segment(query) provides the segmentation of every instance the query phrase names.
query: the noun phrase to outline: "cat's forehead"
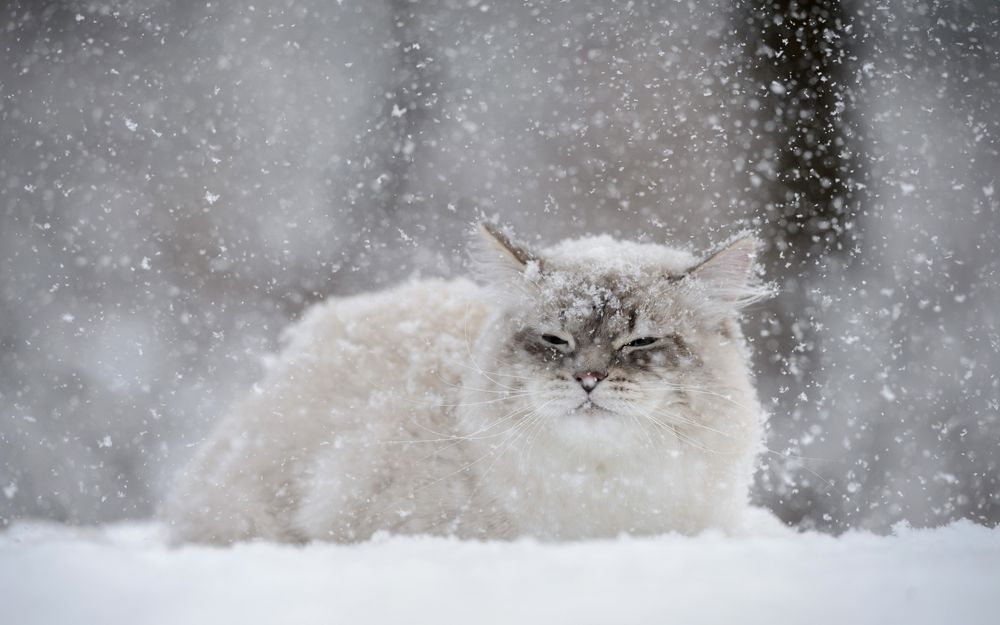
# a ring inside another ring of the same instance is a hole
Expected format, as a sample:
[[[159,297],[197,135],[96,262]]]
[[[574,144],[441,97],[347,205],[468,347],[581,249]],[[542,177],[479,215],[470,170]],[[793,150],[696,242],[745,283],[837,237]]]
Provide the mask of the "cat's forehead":
[[[557,325],[570,332],[594,335],[619,335],[658,326],[675,317],[683,307],[676,295],[675,281],[695,263],[694,257],[686,251],[660,245],[618,241],[606,235],[566,241],[542,251],[539,263],[531,265],[525,275],[533,284],[534,302],[519,312],[535,323]]]
[[[594,274],[572,271],[557,271],[544,276],[540,285],[542,312],[549,320],[568,330],[592,335],[599,334],[623,334],[639,330],[651,323],[659,322],[661,316],[670,306],[672,298],[667,277],[654,276],[639,272],[635,273],[609,272]]]
[[[547,273],[543,278],[541,286],[543,292],[554,306],[560,309],[562,315],[569,319],[586,316],[596,309],[620,310],[635,303],[644,286],[650,286],[640,275],[623,275],[616,272],[598,273],[598,274],[566,270]]]
[[[658,272],[676,274],[682,273],[692,266],[696,259],[689,251],[658,244],[616,240],[608,235],[602,235],[563,241],[543,251],[542,256],[546,265],[551,269],[572,271],[608,273],[624,275]]]

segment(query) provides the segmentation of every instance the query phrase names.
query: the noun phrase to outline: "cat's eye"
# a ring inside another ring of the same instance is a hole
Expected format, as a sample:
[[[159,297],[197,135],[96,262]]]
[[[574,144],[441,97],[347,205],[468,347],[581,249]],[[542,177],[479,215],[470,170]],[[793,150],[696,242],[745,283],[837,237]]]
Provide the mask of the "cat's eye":
[[[642,337],[634,340],[624,345],[623,344],[623,348],[638,348],[648,346],[658,341],[657,337]]]
[[[553,345],[560,346],[568,344],[568,341],[558,336],[550,334],[543,334],[541,338],[548,343]]]

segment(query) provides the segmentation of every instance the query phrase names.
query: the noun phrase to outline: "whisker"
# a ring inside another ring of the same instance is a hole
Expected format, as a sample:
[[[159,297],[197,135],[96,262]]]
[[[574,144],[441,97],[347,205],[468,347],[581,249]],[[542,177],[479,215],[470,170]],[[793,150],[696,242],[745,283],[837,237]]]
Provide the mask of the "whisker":
[[[468,463],[446,475],[415,488],[410,494],[414,494],[452,477],[467,470],[487,457],[495,452],[496,448],[492,448],[478,458]],[[525,423],[529,421],[531,416],[523,419],[507,431],[512,433],[498,446],[502,447],[510,441],[515,436],[515,432],[523,432],[525,427]],[[537,409],[534,409],[529,414],[537,414]],[[471,501],[472,495],[470,494],[469,501]]]
[[[728,438],[732,438],[732,434],[716,429],[705,424],[681,415],[660,410],[654,409],[650,411],[660,416],[662,416],[676,420],[683,424],[701,428]]]
[[[821,475],[803,464],[799,465],[806,471],[824,483],[828,487],[833,489],[840,494],[844,494],[835,484],[834,482],[825,478]],[[799,459],[809,459],[801,456],[796,457],[790,456],[776,451],[765,445],[764,448],[766,452],[776,455],[786,460]],[[814,458],[812,460],[824,460],[824,459]],[[829,461],[833,461],[833,459],[825,459]]]
[[[413,399],[407,398],[401,398],[405,401],[416,404],[425,406],[442,407],[464,407],[486,405],[534,395],[536,393],[530,392],[521,392],[519,393],[510,393],[502,397],[476,402],[457,403],[447,404],[441,404]]]
[[[651,414],[638,408],[634,403],[629,402],[630,408],[638,414],[658,426],[673,434],[677,439],[691,446],[703,451],[716,454],[721,454],[722,452],[700,444],[685,435],[679,430],[675,424],[664,423]]]
[[[641,421],[630,411],[626,413],[630,418],[643,433],[647,440],[647,448],[651,449],[654,445],[652,437],[649,433],[647,426]],[[661,437],[662,437],[662,433],[658,433]]]
[[[515,374],[489,370],[484,369],[477,364],[476,366],[469,366],[469,365],[453,359],[446,359],[446,361],[453,365],[461,367],[472,371],[476,371],[481,373],[524,380],[531,380],[536,379],[529,376],[524,376]]]
[[[518,439],[527,432],[533,429],[535,425],[543,420],[540,410],[554,400],[550,400],[542,404],[532,411],[531,415],[525,418],[522,422],[528,424],[515,435],[510,436],[501,445],[502,449],[497,454],[493,461],[482,475],[468,497],[468,502],[470,502],[502,456],[511,449]]]
[[[466,314],[463,326],[463,330],[466,350],[469,359],[475,366],[478,372],[495,384],[505,388],[511,388],[506,386],[490,376],[477,361],[473,353],[472,348],[471,341],[469,337],[468,326],[468,314]]]
[[[522,451],[522,466],[530,461],[531,452],[532,452],[535,444],[542,430],[543,419],[536,419],[536,425],[533,433],[530,433],[525,445],[527,451]]]
[[[729,402],[741,408],[748,410],[753,410],[753,408],[747,406],[737,401],[726,395],[700,387],[684,385],[672,384],[666,383],[666,385],[657,387],[640,385],[639,388],[644,391],[651,391],[672,390],[714,396]]]
[[[500,432],[493,434],[481,436],[473,436],[475,435],[453,437],[448,444],[432,452],[421,458],[418,462],[422,462],[452,448],[457,445],[465,441],[472,440],[483,440],[503,436],[513,431],[517,425],[515,424]],[[479,432],[486,431],[495,427],[501,423],[515,417],[517,412],[523,412],[521,416],[528,415],[532,412],[530,409],[525,413],[523,409],[510,414],[491,425],[480,429]]]
[[[511,392],[521,392],[521,389],[518,389],[501,384],[496,384],[506,390],[496,390],[475,388],[461,385],[462,384],[455,384],[443,378],[437,370],[435,373],[442,382],[451,387],[464,390],[469,390],[482,393],[504,394],[508,394]]]
[[[418,427],[440,438],[430,439],[387,441],[382,441],[382,444],[415,444],[439,442],[470,440],[480,440],[495,437],[502,434],[493,434],[485,436],[476,436],[479,434],[490,430],[518,415],[526,410],[530,411],[531,407],[527,408],[522,407],[514,410],[501,417],[488,425],[483,427],[478,430],[467,435],[447,435],[436,432],[419,423],[414,423]]]

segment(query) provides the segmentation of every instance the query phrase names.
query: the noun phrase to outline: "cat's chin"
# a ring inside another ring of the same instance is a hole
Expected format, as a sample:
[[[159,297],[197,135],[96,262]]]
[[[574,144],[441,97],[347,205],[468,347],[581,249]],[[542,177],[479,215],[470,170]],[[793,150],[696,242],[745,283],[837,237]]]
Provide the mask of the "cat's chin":
[[[598,456],[615,455],[632,444],[634,436],[632,422],[627,416],[591,401],[586,401],[570,408],[549,421],[551,430],[556,440],[576,451]]]

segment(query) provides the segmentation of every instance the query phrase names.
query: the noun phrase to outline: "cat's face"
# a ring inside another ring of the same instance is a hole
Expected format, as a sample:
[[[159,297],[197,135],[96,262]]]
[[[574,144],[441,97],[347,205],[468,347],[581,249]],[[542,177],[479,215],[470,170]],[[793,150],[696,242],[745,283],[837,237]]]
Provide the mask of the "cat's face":
[[[606,275],[597,280],[567,272],[557,272],[540,277],[535,295],[522,300],[523,308],[513,311],[506,326],[510,334],[501,352],[501,360],[520,374],[524,389],[538,413],[553,418],[583,419],[620,418],[662,418],[661,413],[670,407],[669,395],[683,396],[670,390],[688,384],[696,377],[700,360],[692,348],[696,332],[702,331],[685,312],[678,293],[671,295],[670,284],[654,285],[651,277]]]
[[[544,420],[546,429],[566,437],[591,438],[606,444],[629,439],[622,434],[641,435],[685,424],[687,399],[694,393],[713,392],[712,358],[703,358],[705,351],[726,343],[736,328],[734,321],[738,308],[751,296],[753,242],[738,242],[702,263],[669,247],[617,243],[607,238],[570,242],[546,254],[530,254],[501,234],[488,231],[497,241],[498,262],[491,277],[506,291],[506,308],[495,354],[495,382],[519,398],[524,408],[518,418]]]

